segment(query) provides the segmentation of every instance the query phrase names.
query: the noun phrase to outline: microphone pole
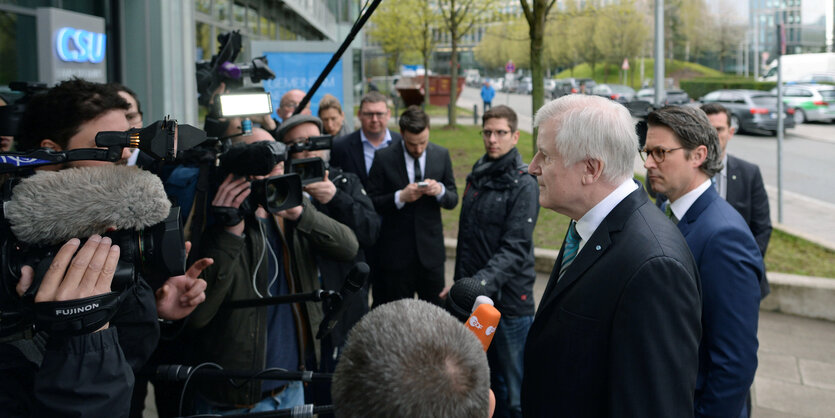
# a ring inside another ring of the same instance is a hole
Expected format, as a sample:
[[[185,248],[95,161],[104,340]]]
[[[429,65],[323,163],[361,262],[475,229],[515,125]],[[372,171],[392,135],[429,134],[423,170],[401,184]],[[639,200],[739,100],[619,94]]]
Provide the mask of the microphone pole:
[[[333,416],[334,412],[334,405],[315,406],[312,404],[305,404],[286,409],[282,409],[274,411],[257,412],[238,414],[224,414],[223,417],[242,418],[248,418],[252,417],[257,418],[276,417],[311,418],[315,415],[324,416]],[[206,417],[216,417],[220,415],[204,414],[187,416],[187,418]]]
[[[278,380],[301,381],[306,383],[317,382],[331,382],[333,373],[321,373],[309,371],[293,371],[271,370],[269,369],[260,371],[252,370],[232,370],[203,368],[181,365],[160,365],[155,368],[153,376],[156,380],[176,382],[180,381],[184,381],[190,377],[188,376],[211,379],[244,379],[267,380]]]
[[[222,308],[229,309],[256,307],[280,304],[303,302],[316,302],[338,296],[337,292],[320,289],[312,292],[284,295],[261,298],[230,301],[221,305]]]

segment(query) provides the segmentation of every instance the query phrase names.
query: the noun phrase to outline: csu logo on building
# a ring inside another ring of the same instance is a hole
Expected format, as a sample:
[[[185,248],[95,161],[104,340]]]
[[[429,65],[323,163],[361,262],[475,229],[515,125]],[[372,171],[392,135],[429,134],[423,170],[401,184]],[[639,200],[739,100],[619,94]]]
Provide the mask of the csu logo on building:
[[[61,60],[67,62],[84,62],[99,63],[103,61],[105,53],[106,41],[106,35],[102,33],[95,33],[80,29],[66,27],[58,30],[56,34],[55,42],[56,52]]]

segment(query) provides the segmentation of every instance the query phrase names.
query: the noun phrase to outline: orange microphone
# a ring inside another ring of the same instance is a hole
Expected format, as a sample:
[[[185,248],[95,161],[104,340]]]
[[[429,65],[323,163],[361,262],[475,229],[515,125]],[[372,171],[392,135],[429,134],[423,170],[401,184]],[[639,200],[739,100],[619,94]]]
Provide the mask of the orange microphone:
[[[491,343],[501,317],[501,313],[494,307],[491,299],[486,296],[478,296],[474,304],[475,308],[473,312],[468,319],[465,324],[476,336],[483,346],[486,353]]]

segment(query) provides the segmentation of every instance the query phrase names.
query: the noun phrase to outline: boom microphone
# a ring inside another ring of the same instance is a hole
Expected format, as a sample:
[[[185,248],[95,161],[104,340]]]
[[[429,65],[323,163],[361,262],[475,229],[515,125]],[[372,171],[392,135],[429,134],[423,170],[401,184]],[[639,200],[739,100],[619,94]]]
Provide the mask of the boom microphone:
[[[41,171],[23,180],[15,187],[10,201],[4,202],[4,214],[15,236],[23,242],[40,245],[52,245],[62,243],[74,237],[83,238],[96,234],[103,234],[111,229],[124,230],[137,230],[157,224],[168,217],[171,206],[160,179],[152,173],[133,167],[110,165],[66,169],[58,172]]]

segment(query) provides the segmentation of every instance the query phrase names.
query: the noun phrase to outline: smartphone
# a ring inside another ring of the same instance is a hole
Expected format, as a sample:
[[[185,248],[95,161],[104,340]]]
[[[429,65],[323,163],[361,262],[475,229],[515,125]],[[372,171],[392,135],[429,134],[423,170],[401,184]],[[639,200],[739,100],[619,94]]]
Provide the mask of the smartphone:
[[[428,186],[428,183],[424,181],[421,181],[417,183],[417,186],[420,188],[424,188]]]

